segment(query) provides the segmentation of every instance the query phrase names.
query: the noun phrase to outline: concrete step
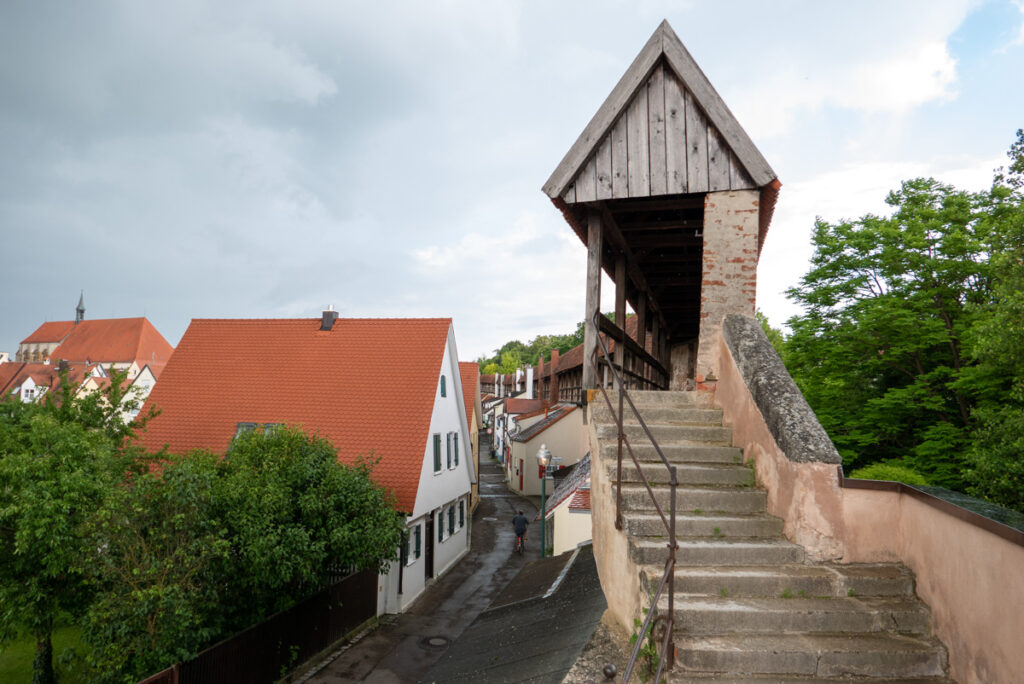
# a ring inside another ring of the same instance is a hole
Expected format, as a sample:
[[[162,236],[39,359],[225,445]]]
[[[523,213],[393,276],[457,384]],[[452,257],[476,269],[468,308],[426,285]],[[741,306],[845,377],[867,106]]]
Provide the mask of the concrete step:
[[[793,635],[777,634],[769,636],[737,635],[678,637],[676,643],[678,656],[673,674],[685,676],[688,671],[727,674],[756,673],[764,675],[801,675],[818,679],[833,679],[855,677],[872,677],[871,681],[906,681],[911,678],[933,681],[944,677],[947,653],[940,643],[930,637],[918,638],[894,634],[818,635]],[[774,676],[769,681],[778,682],[783,681]],[[685,681],[674,677],[672,682]]]
[[[871,564],[843,566],[835,564],[816,565],[786,564],[775,566],[757,566],[678,567],[675,573],[675,590],[677,594],[734,597],[780,597],[784,595],[795,597],[827,597],[914,596],[913,576],[906,568],[893,564]],[[651,568],[648,572],[648,580],[660,579],[662,571]]]
[[[675,597],[676,634],[680,636],[695,635],[829,633],[865,633],[886,632],[930,636],[930,614],[917,599],[903,597],[794,598],[735,598]],[[662,610],[667,610],[667,599],[663,598],[659,605]]]
[[[782,534],[783,521],[779,518],[763,514],[745,515],[711,514],[696,515],[691,512],[676,515],[676,532],[678,537],[749,538],[777,537]],[[666,532],[661,517],[656,514],[634,512],[624,518],[628,534],[637,536],[654,535],[664,536]]]
[[[742,463],[742,450],[738,447],[721,445],[685,444],[672,443],[658,444],[669,463]],[[660,463],[660,458],[652,445],[645,439],[643,443],[631,444],[632,452],[639,461],[652,461]],[[603,458],[614,461],[617,456],[617,438],[601,440],[601,453]],[[624,463],[630,461],[629,452],[624,445],[623,450]]]
[[[700,444],[724,446],[730,446],[732,438],[732,428],[716,425],[655,425],[648,426],[653,437],[660,445],[671,443],[684,444]],[[624,425],[624,433],[632,445],[650,444],[650,440],[647,436],[642,427],[637,424]],[[606,423],[596,423],[595,428],[598,439],[617,442],[618,433],[617,428],[614,424]]]
[[[676,566],[733,566],[737,565],[756,566],[801,563],[805,557],[804,548],[781,539],[730,540],[684,539],[678,541],[679,547],[676,552]],[[652,537],[630,538],[630,550],[633,560],[640,564],[662,564],[667,560],[669,551],[666,539],[659,540]]]
[[[637,406],[640,414],[647,425],[659,424],[666,425],[713,424],[722,425],[723,410],[714,408],[693,407]],[[600,423],[615,424],[616,420],[614,416],[602,400],[600,403],[592,404],[592,415],[594,420]],[[624,408],[624,424],[639,424],[636,415],[626,404]],[[618,411],[617,404],[613,410]]]
[[[682,485],[696,485],[751,486],[755,484],[754,471],[745,466],[737,464],[685,464],[672,464],[676,469],[678,483]],[[668,468],[661,462],[641,462],[639,470],[628,456],[624,456],[622,470],[623,482],[642,483],[641,472],[649,483],[669,484],[670,476]],[[617,469],[616,461],[612,460],[607,467],[610,478],[614,481]]]
[[[737,488],[678,486],[676,493],[676,514],[690,514],[701,515],[706,513],[721,514],[765,514],[767,497],[766,491],[749,488]],[[642,512],[655,510],[650,494],[643,484],[623,484],[622,489],[622,504],[625,518],[627,513],[633,511]],[[653,485],[652,489],[656,500],[661,507],[665,515],[669,515],[670,487],[663,485]],[[614,495],[615,485],[612,489]]]
[[[826,678],[815,676],[808,676],[804,677],[775,675],[767,676],[706,673],[690,673],[682,675],[676,675],[664,680],[672,684],[710,684],[714,683],[733,684],[807,684],[811,682],[827,682],[831,681],[867,684],[956,684],[953,680],[943,677],[853,677],[845,676],[838,678]]]
[[[713,407],[713,396],[707,392],[687,391],[651,391],[629,390],[628,395],[637,408],[658,407],[688,408],[697,407]],[[608,390],[607,394],[613,405],[617,407],[618,397],[618,391]],[[591,406],[605,405],[604,398],[599,391]]]

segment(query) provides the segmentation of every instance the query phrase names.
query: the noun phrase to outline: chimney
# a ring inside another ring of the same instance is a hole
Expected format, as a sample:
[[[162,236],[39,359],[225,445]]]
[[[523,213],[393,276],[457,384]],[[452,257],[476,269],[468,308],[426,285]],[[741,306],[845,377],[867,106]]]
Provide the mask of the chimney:
[[[552,353],[550,365],[550,390],[549,403],[553,406],[558,403],[559,398],[558,383],[558,377],[557,373],[559,364],[559,349],[552,349]]]
[[[533,385],[534,375],[534,368],[530,365],[526,370],[525,386],[526,398],[530,399],[534,399]]]
[[[328,331],[332,330],[333,325],[338,317],[338,312],[334,311],[333,305],[329,305],[327,309],[322,312],[322,323],[320,329],[322,331]]]

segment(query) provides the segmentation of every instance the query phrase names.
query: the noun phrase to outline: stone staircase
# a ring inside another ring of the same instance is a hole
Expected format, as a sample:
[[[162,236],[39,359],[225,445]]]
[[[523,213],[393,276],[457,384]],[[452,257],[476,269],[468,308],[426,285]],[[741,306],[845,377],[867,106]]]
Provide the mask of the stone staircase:
[[[677,490],[677,568],[675,572],[675,636],[677,661],[670,682],[805,682],[809,681],[946,682],[946,649],[931,634],[929,609],[914,596],[914,578],[906,568],[893,564],[850,565],[809,563],[802,548],[784,539],[782,520],[766,514],[766,492],[756,488],[753,469],[742,463],[741,449],[731,446],[731,428],[723,427],[721,411],[708,405],[706,396],[693,392],[629,392],[669,461],[676,466],[680,485]],[[624,448],[622,497],[624,525],[632,561],[641,568],[641,587],[652,594],[660,580],[667,555],[666,531],[633,464]],[[669,495],[667,471],[635,419],[627,419],[626,434],[667,516]],[[602,397],[589,404],[601,454],[611,480],[615,481],[616,428]],[[667,611],[667,598],[658,607]]]

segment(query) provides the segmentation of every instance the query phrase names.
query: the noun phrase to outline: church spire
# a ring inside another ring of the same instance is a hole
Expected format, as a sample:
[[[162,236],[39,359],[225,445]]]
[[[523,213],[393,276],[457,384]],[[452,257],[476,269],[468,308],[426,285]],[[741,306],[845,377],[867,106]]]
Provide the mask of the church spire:
[[[84,289],[80,295],[80,299],[76,309],[75,325],[83,321],[85,316],[84,295]]]

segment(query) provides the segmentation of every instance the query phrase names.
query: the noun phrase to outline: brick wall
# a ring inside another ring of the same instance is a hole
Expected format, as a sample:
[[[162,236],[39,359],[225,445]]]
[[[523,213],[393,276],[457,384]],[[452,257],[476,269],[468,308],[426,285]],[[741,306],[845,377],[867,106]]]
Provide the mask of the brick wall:
[[[724,317],[731,312],[753,317],[755,311],[758,226],[759,212],[759,193],[756,189],[709,193],[705,196],[703,242],[703,257],[700,326],[696,364],[696,388],[713,390],[719,376],[718,365],[718,339]]]

